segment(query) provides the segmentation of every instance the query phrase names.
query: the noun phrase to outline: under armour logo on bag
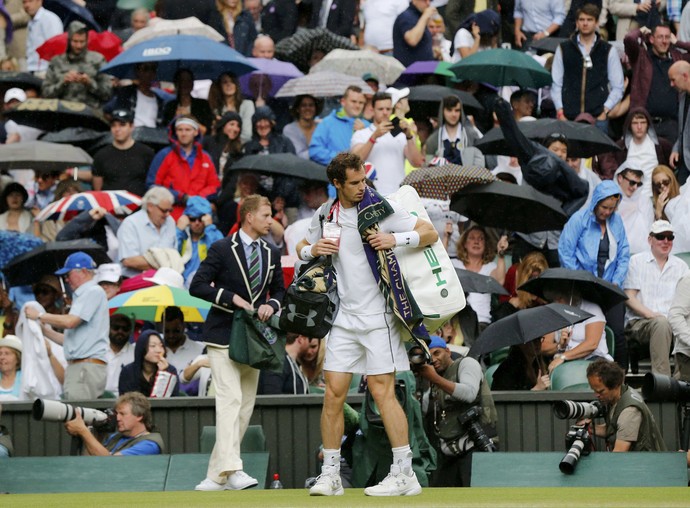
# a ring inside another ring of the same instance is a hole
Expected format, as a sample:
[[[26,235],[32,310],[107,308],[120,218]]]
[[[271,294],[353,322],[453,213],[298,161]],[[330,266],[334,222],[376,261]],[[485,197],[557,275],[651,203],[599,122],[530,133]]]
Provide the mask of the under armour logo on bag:
[[[289,321],[294,323],[296,317],[301,319],[305,321],[307,326],[311,327],[315,326],[315,322],[313,318],[317,316],[317,311],[310,309],[308,315],[296,312],[296,305],[291,303],[288,307],[288,313],[287,318]]]

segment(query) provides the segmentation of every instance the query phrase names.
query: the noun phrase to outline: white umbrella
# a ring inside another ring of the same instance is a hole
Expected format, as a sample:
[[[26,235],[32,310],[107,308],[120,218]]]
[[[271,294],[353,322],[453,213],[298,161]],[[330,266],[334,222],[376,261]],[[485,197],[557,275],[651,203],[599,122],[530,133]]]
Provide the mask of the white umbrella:
[[[311,95],[315,97],[335,97],[342,96],[348,86],[360,86],[366,95],[374,93],[367,83],[360,78],[337,72],[326,71],[322,71],[289,80],[277,91],[275,97],[295,97],[299,95]]]
[[[371,73],[377,76],[383,83],[390,84],[395,82],[405,69],[405,66],[393,57],[382,55],[369,50],[354,50],[334,49],[325,56],[322,60],[312,67],[311,72],[331,71],[340,72],[353,76],[361,77],[366,73]]]
[[[137,44],[157,37],[182,34],[202,36],[218,42],[226,40],[221,34],[211,27],[205,24],[195,17],[182,18],[184,19],[169,20],[158,18],[154,18],[148,26],[135,32],[123,45],[123,48],[127,49]]]

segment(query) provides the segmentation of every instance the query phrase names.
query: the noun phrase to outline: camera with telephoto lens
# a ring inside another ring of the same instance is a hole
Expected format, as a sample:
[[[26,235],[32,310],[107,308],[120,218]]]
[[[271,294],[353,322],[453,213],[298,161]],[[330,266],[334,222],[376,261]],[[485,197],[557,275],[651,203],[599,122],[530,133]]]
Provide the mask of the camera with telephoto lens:
[[[672,378],[668,376],[649,372],[644,377],[642,389],[642,393],[645,400],[654,401],[666,401],[682,403],[686,403],[690,402],[690,383]]]
[[[475,449],[479,451],[491,452],[495,452],[497,449],[491,438],[488,436],[479,422],[482,415],[482,409],[476,406],[474,406],[458,416],[458,420],[467,432],[467,434],[474,444]]]
[[[560,471],[565,474],[573,474],[580,457],[589,455],[593,449],[592,441],[586,425],[572,425],[565,437],[566,448],[568,451],[559,464]]]
[[[578,402],[567,400],[554,402],[553,410],[556,417],[560,419],[579,419],[600,417],[604,416],[604,408],[599,401],[593,401],[589,403],[583,402]]]
[[[408,352],[408,358],[410,363],[410,367],[413,372],[417,372],[423,365],[431,363],[430,359],[425,353],[421,347],[412,347]]]
[[[38,421],[43,421],[66,422],[75,419],[78,413],[86,424],[92,426],[99,431],[104,432],[115,432],[117,425],[115,412],[111,409],[107,409],[103,411],[91,408],[85,408],[72,405],[58,401],[50,400],[36,399],[33,404],[32,411],[33,418]]]

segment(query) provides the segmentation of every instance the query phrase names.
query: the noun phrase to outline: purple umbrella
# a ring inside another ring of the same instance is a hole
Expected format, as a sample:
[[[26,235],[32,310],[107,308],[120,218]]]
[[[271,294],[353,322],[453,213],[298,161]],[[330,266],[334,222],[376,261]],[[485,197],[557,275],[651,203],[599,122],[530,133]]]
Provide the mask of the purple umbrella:
[[[254,98],[258,95],[265,97],[273,97],[280,88],[288,81],[293,78],[300,77],[304,75],[294,64],[275,59],[255,58],[247,58],[257,70],[240,77],[240,84],[242,93],[246,96]]]
[[[456,79],[455,74],[447,68],[452,64],[449,62],[442,62],[435,60],[429,61],[417,61],[408,66],[398,78],[398,83],[402,83],[406,85],[415,85],[422,81],[425,76],[438,76],[442,78],[448,78],[452,80]],[[441,81],[443,84],[444,80]]]

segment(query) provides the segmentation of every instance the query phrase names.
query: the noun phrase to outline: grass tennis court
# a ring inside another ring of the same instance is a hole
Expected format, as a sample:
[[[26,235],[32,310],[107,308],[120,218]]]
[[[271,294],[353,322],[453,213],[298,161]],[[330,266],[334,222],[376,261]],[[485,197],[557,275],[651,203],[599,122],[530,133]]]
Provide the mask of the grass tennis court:
[[[348,489],[343,497],[309,497],[306,490],[298,489],[209,493],[203,492],[92,493],[76,494],[8,495],[0,496],[0,507],[101,507],[175,506],[194,507],[217,506],[277,508],[286,507],[352,507],[367,506],[380,508],[389,507],[401,508],[408,507],[502,507],[587,508],[614,507],[619,508],[690,507],[690,489],[684,488],[490,488],[453,489],[427,488],[419,497],[371,498],[364,496],[362,489]]]

